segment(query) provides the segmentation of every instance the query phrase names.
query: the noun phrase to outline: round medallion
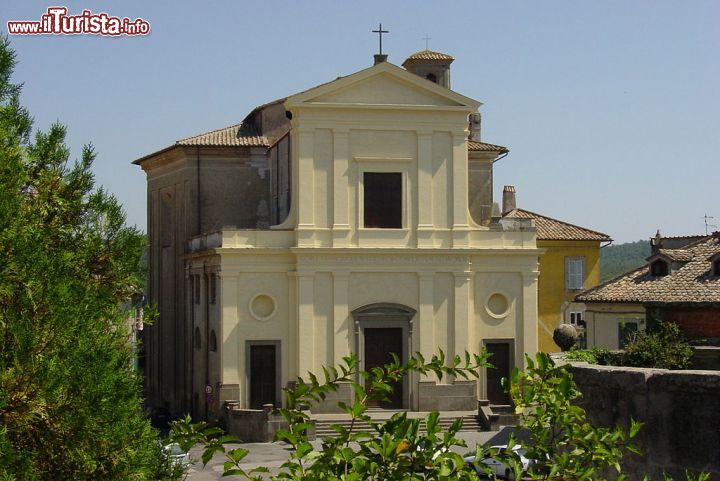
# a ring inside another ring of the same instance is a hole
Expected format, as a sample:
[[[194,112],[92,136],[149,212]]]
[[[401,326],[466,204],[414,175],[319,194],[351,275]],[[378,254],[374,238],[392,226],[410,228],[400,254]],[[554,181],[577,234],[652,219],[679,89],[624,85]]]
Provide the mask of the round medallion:
[[[497,292],[490,295],[487,299],[485,307],[488,314],[494,318],[502,318],[506,317],[510,308],[510,302],[508,297],[501,293]]]
[[[249,303],[249,309],[250,313],[255,319],[263,321],[270,319],[274,314],[276,310],[276,303],[274,298],[268,294],[262,293],[254,296]]]

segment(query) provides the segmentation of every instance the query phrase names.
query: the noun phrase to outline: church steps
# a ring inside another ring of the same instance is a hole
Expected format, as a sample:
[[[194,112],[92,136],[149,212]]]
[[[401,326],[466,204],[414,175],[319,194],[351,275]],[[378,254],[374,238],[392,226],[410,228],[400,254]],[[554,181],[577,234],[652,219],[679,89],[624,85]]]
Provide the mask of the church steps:
[[[446,431],[458,417],[463,419],[463,425],[460,431],[479,431],[483,430],[477,416],[470,414],[454,417],[451,416],[439,417],[438,424],[442,431]],[[351,426],[351,420],[344,418],[338,418],[334,419],[325,417],[322,419],[314,419],[315,425],[315,432],[317,437],[331,436],[338,433],[330,427],[335,424],[342,426],[349,430]],[[353,431],[358,432],[375,432],[367,423],[357,421],[353,427]],[[425,423],[421,420],[420,427],[420,431],[425,432]]]

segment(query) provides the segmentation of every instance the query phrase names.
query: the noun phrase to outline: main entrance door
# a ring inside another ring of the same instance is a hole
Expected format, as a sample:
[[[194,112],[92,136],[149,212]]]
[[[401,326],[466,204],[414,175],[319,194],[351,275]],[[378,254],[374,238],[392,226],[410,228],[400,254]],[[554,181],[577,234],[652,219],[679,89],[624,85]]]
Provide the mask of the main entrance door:
[[[264,404],[272,404],[278,407],[276,396],[277,368],[276,363],[277,345],[250,345],[250,409],[261,409]]]
[[[486,376],[487,398],[491,404],[500,405],[508,405],[512,403],[508,394],[504,392],[501,383],[502,378],[509,378],[511,367],[511,344],[508,342],[486,342],[485,346],[488,352],[493,355],[487,360],[494,366],[494,369],[490,368],[486,368]]]
[[[365,370],[368,371],[375,367],[380,367],[393,361],[392,357],[390,353],[395,353],[402,361],[403,355],[403,328],[364,328],[364,334]],[[389,402],[372,401],[368,406],[380,407],[390,409],[399,409],[403,407],[403,385],[406,379],[404,379],[395,385],[393,391],[389,396]]]

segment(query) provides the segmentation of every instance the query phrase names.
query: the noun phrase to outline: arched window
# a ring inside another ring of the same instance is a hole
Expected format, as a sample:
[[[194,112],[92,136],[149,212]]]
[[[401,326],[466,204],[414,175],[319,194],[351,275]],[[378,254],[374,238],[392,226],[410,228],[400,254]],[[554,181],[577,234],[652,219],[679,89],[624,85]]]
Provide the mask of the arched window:
[[[217,342],[216,335],[214,330],[211,330],[209,342],[209,347],[210,351],[215,352],[217,352]]]
[[[197,350],[201,349],[201,336],[199,327],[196,327],[194,333],[194,348]]]
[[[432,82],[437,83],[437,78],[435,74],[431,73],[430,73],[426,75],[426,79],[431,81]]]
[[[668,273],[668,262],[659,259],[651,263],[650,267],[651,275],[657,277],[666,276]]]

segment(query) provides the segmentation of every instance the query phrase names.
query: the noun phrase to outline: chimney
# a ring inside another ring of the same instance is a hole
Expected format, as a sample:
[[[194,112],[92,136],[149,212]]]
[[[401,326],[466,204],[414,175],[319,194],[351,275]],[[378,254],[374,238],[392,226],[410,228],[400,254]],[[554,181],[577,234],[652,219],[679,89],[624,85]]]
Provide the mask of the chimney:
[[[478,112],[472,113],[469,117],[469,127],[470,133],[469,140],[479,142],[481,141],[481,114]]]
[[[516,194],[515,187],[511,185],[506,185],[503,190],[502,207],[502,214],[503,216],[516,208]]]
[[[380,63],[386,62],[388,57],[388,55],[386,54],[374,54],[374,65],[378,65]]]
[[[663,239],[659,229],[658,229],[655,236],[650,239],[651,251],[651,255],[654,255],[659,252],[659,251],[663,246]]]

